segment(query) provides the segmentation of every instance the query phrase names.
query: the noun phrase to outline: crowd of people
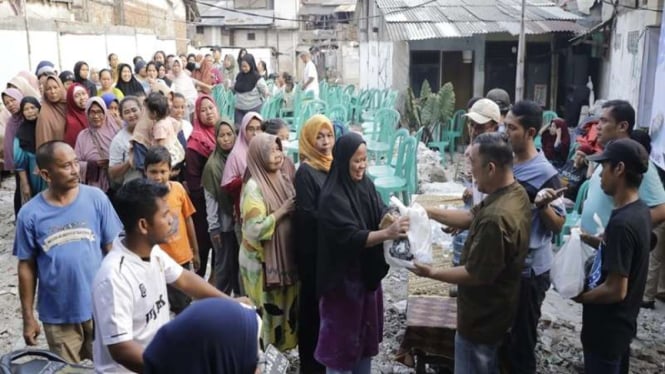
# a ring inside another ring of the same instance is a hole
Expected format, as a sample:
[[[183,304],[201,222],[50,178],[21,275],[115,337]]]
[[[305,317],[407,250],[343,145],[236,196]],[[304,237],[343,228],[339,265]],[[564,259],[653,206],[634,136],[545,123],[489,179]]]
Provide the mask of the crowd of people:
[[[237,59],[214,48],[209,56],[176,56],[157,51],[150,62],[136,56],[131,65],[119,62],[115,53],[108,56],[109,67],[96,71],[80,61],[72,71],[58,74],[50,61],[40,63],[34,75],[23,71],[10,81],[1,96],[8,114],[4,142],[4,168],[16,173],[16,237],[13,250],[17,258],[24,340],[32,346],[43,329],[50,349],[73,363],[92,358],[97,372],[207,372],[252,373],[259,367],[261,349],[271,345],[282,351],[298,348],[301,373],[369,373],[383,335],[384,310],[381,282],[388,272],[382,242],[407,237],[409,218],[391,216],[365,171],[368,163],[365,139],[354,131],[336,137],[334,125],[323,114],[308,118],[298,134],[300,165],[285,156],[290,127],[279,118],[264,118],[259,114],[264,98],[277,93],[268,89],[266,66],[242,49]],[[651,236],[661,237],[665,214],[665,191],[656,166],[648,162],[648,138],[636,134],[634,109],[623,100],[605,102],[597,126],[599,150],[581,146],[571,162],[561,146],[571,140],[567,128],[557,120],[543,129],[542,108],[530,101],[511,102],[507,92],[497,88],[469,103],[467,119],[472,140],[465,153],[468,210],[427,209],[429,217],[456,231],[460,244],[453,268],[440,269],[417,263],[415,274],[457,285],[458,318],[455,351],[455,373],[496,373],[501,365],[513,373],[535,373],[537,332],[540,310],[550,283],[554,239],[566,221],[566,199],[575,201],[580,182],[589,174],[589,192],[580,215],[584,241],[597,250],[587,290],[574,299],[584,306],[582,338],[586,373],[627,373],[630,342],[636,333],[636,318],[641,306],[653,307],[653,299],[660,296],[662,244]],[[221,118],[217,103],[210,93],[217,84],[233,89],[236,99],[235,118]],[[302,89],[317,92],[319,82],[309,53],[303,53]],[[293,78],[284,72],[275,78],[275,90],[294,90]],[[536,148],[536,137],[542,136],[543,150]],[[599,230],[593,216],[598,216],[604,226]],[[34,314],[35,298],[40,324]]]

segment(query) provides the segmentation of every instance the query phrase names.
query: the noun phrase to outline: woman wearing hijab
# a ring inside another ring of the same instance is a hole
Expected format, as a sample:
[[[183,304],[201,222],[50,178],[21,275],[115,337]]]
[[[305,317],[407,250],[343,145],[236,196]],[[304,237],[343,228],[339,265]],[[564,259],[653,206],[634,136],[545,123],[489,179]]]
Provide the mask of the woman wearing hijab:
[[[262,127],[263,132],[279,137],[281,141],[282,147],[285,151],[285,156],[289,141],[290,132],[286,122],[279,118],[275,118],[263,122]],[[283,163],[282,172],[289,178],[290,182],[295,180],[296,168],[294,162],[290,158],[286,157]]]
[[[37,170],[35,140],[36,123],[38,118],[41,105],[38,99],[34,97],[29,96],[22,99],[20,105],[20,110],[23,120],[19,126],[13,144],[13,153],[15,168],[17,172],[21,194],[20,206],[23,205],[37,194],[46,188],[46,182],[35,171]]]
[[[196,69],[192,74],[192,78],[196,80],[199,91],[206,94],[210,94],[214,86],[221,83],[222,81],[221,73],[213,65],[211,58],[205,58],[202,62],[200,68]]]
[[[240,66],[243,57],[248,54],[248,52],[246,48],[241,48],[239,51],[236,61],[237,61],[238,66]]]
[[[542,150],[544,153],[546,158],[557,168],[561,168],[567,161],[570,147],[570,134],[565,120],[561,118],[554,118],[549,126],[543,126],[540,132],[541,136]]]
[[[185,171],[185,178],[189,191],[190,198],[196,210],[193,216],[197,240],[199,245],[200,267],[197,272],[201,277],[205,276],[208,257],[212,245],[208,229],[206,202],[202,180],[203,170],[207,160],[216,148],[216,131],[215,127],[219,120],[219,114],[213,98],[207,95],[203,95],[196,100],[195,111],[194,128],[188,140],[185,155],[186,166]],[[212,273],[209,280],[215,280]]]
[[[86,114],[86,106],[88,103],[89,94],[85,87],[75,82],[67,91],[67,105],[66,124],[64,136],[64,141],[73,147],[75,146],[79,133],[88,127],[88,117]]]
[[[123,123],[120,114],[120,101],[115,95],[110,93],[107,93],[100,96],[104,102],[109,112],[115,121],[118,126],[121,127]]]
[[[330,169],[332,161],[332,150],[334,143],[334,130],[332,124],[328,118],[322,115],[315,115],[308,120],[302,128],[299,140],[299,152],[302,162],[295,175],[296,207],[294,215],[294,221],[299,232],[295,239],[296,249],[296,258],[300,280],[300,285],[298,323],[298,344],[301,370],[306,373],[325,373],[325,368],[313,358],[317,342],[319,329],[319,320],[318,299],[316,295],[316,256],[318,241],[318,225],[319,219],[318,208],[319,194]]]
[[[111,143],[114,137],[120,129],[115,122],[109,113],[103,101],[100,97],[91,97],[87,102],[85,113],[88,119],[89,127],[82,131],[79,135],[75,145],[75,151],[80,164],[80,169],[81,181],[86,184],[97,187],[105,192],[109,192],[110,180],[108,172],[109,164],[109,151]]]
[[[11,171],[15,170],[13,147],[15,137],[19,127],[23,119],[21,114],[20,105],[23,95],[18,89],[13,88],[9,88],[1,93],[3,105],[8,112],[9,116],[6,122],[3,143],[4,170]],[[14,209],[16,215],[21,205],[21,199],[20,182],[17,173],[16,178],[16,187],[14,197]]]
[[[143,85],[139,82],[133,74],[130,65],[122,63],[118,65],[118,80],[116,84],[116,88],[122,92],[124,96],[130,96],[145,97],[146,95]]]
[[[223,118],[220,122],[216,132],[216,146],[215,150],[208,159],[203,170],[202,179],[206,204],[208,228],[215,255],[213,270],[217,288],[229,295],[233,294],[240,295],[238,264],[238,243],[235,233],[233,215],[233,200],[230,194],[220,187],[225,166],[236,139],[234,126],[232,121]]]
[[[223,63],[224,68],[222,74],[225,79],[225,85],[228,89],[228,87],[233,86],[235,78],[237,74],[236,66],[236,62],[233,56],[228,53],[224,58],[224,65]]]
[[[239,131],[238,137],[227,161],[224,171],[221,185],[233,198],[236,216],[239,212],[240,195],[247,164],[247,152],[249,144],[253,137],[262,132],[262,118],[257,112],[250,112],[245,115],[242,121]],[[243,240],[237,231],[239,241]]]
[[[167,324],[161,327],[143,354],[145,374],[180,373],[221,374],[257,374],[259,347],[258,335],[260,328],[260,320],[254,310],[230,299],[208,298],[191,304],[188,308]]]
[[[180,62],[177,58],[173,63],[172,70],[173,77],[172,82],[172,88],[176,93],[180,93],[186,98],[187,106],[187,118],[191,114],[194,109],[198,94],[193,80],[183,70]]]
[[[248,149],[246,181],[242,189],[241,206],[242,232],[243,237],[239,255],[239,263],[242,282],[247,295],[262,313],[263,321],[262,337],[264,345],[272,344],[282,352],[293,348],[297,345],[297,322],[296,318],[298,282],[293,244],[291,214],[294,209],[295,190],[287,178],[282,174],[281,169],[284,156],[282,152],[280,139],[275,136],[263,133],[253,138]]]
[[[78,83],[87,89],[89,96],[97,96],[97,88],[96,84],[89,79],[90,70],[88,65],[85,61],[80,61],[75,64],[73,72],[75,77],[74,82]]]
[[[235,114],[236,125],[240,123],[246,113],[251,112],[260,112],[265,97],[269,96],[269,90],[264,79],[259,75],[254,58],[251,54],[246,54],[241,58],[240,67],[240,72],[236,78],[234,89],[236,95]]]
[[[355,133],[348,133],[340,138],[333,150],[333,161],[328,177],[321,189],[318,211],[326,213],[319,216],[318,229],[317,288],[319,297],[320,328],[315,358],[331,371],[352,371],[356,373],[371,373],[371,357],[377,354],[383,331],[383,301],[381,281],[388,271],[383,252],[383,241],[403,237],[408,228],[408,221],[401,219],[396,220],[386,229],[378,228],[386,209],[373,184],[365,174],[367,163],[367,151],[365,143],[361,136]]]
[[[22,72],[10,80],[7,85],[8,88],[16,88],[25,96],[40,97],[39,84],[36,78],[31,73],[27,72]]]
[[[44,94],[41,101],[42,107],[37,121],[36,136],[36,149],[44,143],[53,140],[63,140],[64,136],[67,119],[66,120],[67,104],[66,92],[62,83],[58,77],[54,76],[46,76],[44,83]]]

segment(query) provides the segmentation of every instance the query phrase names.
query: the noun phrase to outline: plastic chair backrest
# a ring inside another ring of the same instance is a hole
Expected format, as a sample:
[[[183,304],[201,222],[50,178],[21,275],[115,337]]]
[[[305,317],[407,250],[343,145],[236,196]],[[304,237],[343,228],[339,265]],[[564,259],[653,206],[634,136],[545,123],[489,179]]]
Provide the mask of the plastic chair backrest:
[[[355,86],[351,84],[349,84],[343,89],[343,93],[349,95],[354,95],[355,91]]]
[[[346,107],[340,104],[338,104],[331,107],[327,110],[327,116],[331,121],[336,120],[338,120],[342,122],[346,122],[348,118],[348,113]]]
[[[543,113],[543,125],[545,126],[549,126],[554,119],[558,117],[557,113],[553,111],[546,111],[544,112]]]
[[[400,114],[395,109],[383,108],[376,111],[374,116],[373,127],[373,140],[381,142],[388,142],[393,134],[396,130],[400,119]]]
[[[393,90],[389,90],[386,94],[383,102],[382,105],[385,108],[394,108],[397,100],[398,92]]]
[[[579,189],[577,194],[573,212],[580,214],[582,209],[582,205],[587,196],[589,187],[589,180],[588,180],[584,182],[583,182]]]
[[[461,109],[457,111],[456,111],[453,116],[451,120],[452,125],[451,127],[451,131],[452,131],[457,135],[458,133],[460,136],[463,129],[464,124],[466,123],[466,118],[463,116],[466,114],[466,110]]]
[[[417,142],[421,142],[422,140],[422,136],[424,128],[424,126],[421,126],[417,131],[414,136]]]
[[[399,145],[397,156],[397,159],[395,163],[395,176],[403,178],[408,180],[408,178],[412,173],[412,168],[415,167],[415,163],[413,159],[414,155],[416,152],[416,141],[414,137],[407,136],[407,137],[403,139]]]
[[[311,108],[311,115],[318,114],[326,114],[327,104],[325,101],[321,100],[312,100],[306,103],[307,108]]]
[[[395,132],[392,137],[390,144],[390,148],[386,158],[386,165],[395,166],[393,159],[395,151],[395,148],[400,146],[403,141],[409,136],[408,130],[403,128]]]

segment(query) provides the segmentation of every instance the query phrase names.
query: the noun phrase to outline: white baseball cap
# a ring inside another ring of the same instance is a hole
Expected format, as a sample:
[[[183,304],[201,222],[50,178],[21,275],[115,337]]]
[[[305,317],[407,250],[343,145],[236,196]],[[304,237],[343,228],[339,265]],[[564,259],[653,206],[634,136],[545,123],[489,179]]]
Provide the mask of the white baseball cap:
[[[468,112],[465,116],[469,118],[475,122],[479,124],[484,124],[493,121],[497,123],[501,122],[501,115],[499,106],[493,101],[489,99],[483,98],[475,102]]]

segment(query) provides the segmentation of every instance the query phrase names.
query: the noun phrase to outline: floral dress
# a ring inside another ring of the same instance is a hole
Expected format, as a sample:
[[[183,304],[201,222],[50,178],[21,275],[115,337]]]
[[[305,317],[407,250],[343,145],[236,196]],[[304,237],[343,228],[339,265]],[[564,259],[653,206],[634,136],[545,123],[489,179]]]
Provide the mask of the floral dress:
[[[263,242],[272,238],[276,225],[274,214],[269,215],[259,186],[254,179],[250,179],[243,188],[240,205],[242,221],[242,243],[240,247],[239,261],[241,278],[246,294],[262,312],[262,338],[264,346],[271,344],[282,351],[295,348],[297,344],[297,296],[298,284],[283,287],[265,288],[264,275],[264,251]]]

